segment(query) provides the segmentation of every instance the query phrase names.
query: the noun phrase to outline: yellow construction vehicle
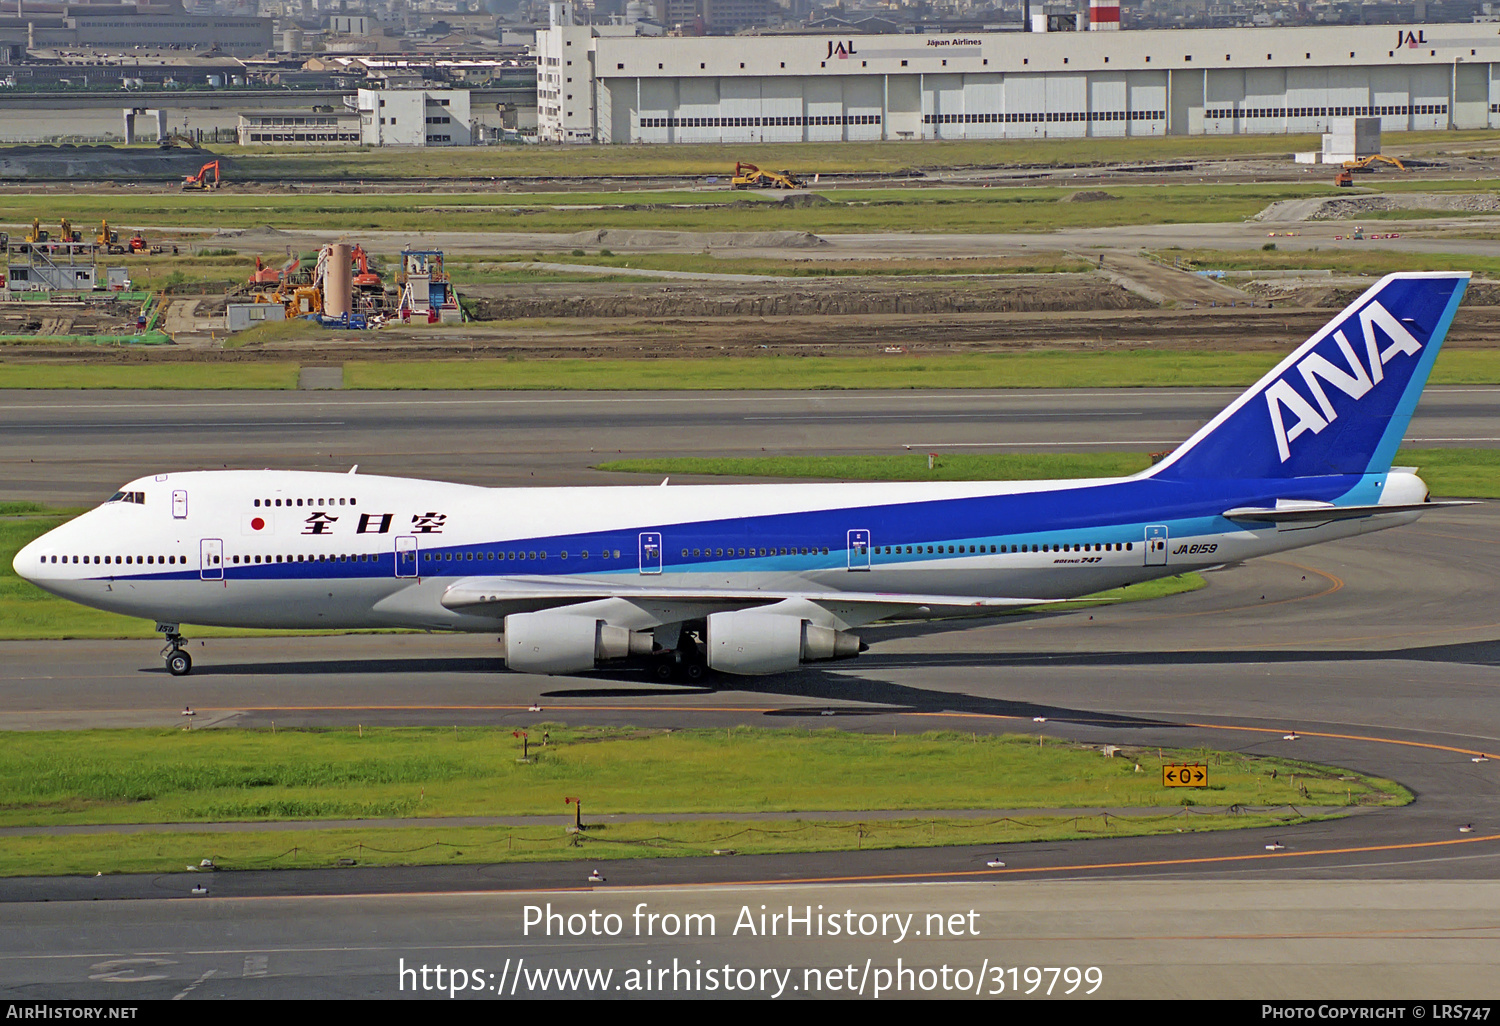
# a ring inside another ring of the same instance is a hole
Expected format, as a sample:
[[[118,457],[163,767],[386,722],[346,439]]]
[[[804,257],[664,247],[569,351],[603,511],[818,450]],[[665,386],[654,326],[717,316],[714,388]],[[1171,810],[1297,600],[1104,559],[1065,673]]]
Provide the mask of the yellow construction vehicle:
[[[101,227],[95,239],[96,246],[110,254],[121,254],[125,253],[125,247],[119,243],[119,235],[118,231],[111,229],[107,219],[103,219],[101,223]]]
[[[29,246],[45,243],[50,241],[50,233],[41,228],[39,219],[34,218],[29,231],[25,237],[25,244]]]
[[[82,234],[73,229],[70,220],[63,217],[60,221],[60,237],[59,241],[63,243],[78,243],[82,241]]]
[[[745,162],[737,162],[732,184],[733,188],[740,189],[761,188],[795,189],[802,188],[802,182],[789,171],[784,170],[780,172],[765,171],[753,164]]]
[[[303,285],[299,286],[286,286],[254,294],[251,301],[257,303],[268,303],[281,305],[285,308],[287,319],[293,319],[313,314],[321,314],[323,310],[323,299],[321,286],[316,285]]]
[[[1343,162],[1343,168],[1348,171],[1370,171],[1376,162],[1386,163],[1395,167],[1399,170],[1406,171],[1405,165],[1397,158],[1377,154],[1362,159]]]

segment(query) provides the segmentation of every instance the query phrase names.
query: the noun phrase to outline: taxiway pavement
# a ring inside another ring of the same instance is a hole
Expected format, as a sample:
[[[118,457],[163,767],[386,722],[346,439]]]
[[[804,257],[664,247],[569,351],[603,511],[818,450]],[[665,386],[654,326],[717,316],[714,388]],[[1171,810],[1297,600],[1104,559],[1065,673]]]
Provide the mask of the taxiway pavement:
[[[402,996],[400,965],[445,963],[498,974],[525,956],[534,967],[659,968],[673,958],[760,968],[919,965],[1103,965],[1107,996],[1492,996],[1500,962],[1500,757],[1500,712],[1500,511],[1482,505],[1433,513],[1417,524],[1213,572],[1205,590],[1149,604],[958,623],[874,627],[862,658],[778,677],[730,680],[710,689],[661,685],[624,673],[546,679],[505,672],[493,637],[369,636],[195,641],[192,677],[167,676],[150,641],[0,644],[0,729],[177,724],[190,704],[198,724],[533,723],[542,720],[675,726],[743,723],[876,730],[950,729],[1041,733],[1099,743],[1207,746],[1330,762],[1397,779],[1416,792],[1415,803],[1296,828],[1017,846],[744,858],[635,860],[607,864],[594,884],[581,864],[14,880],[0,883],[12,930],[0,931],[0,993],[7,997]],[[460,466],[487,484],[507,480],[497,469],[527,451],[552,484],[588,476],[585,438],[607,433],[637,455],[653,442],[680,437],[697,452],[869,450],[918,438],[1119,443],[1125,428],[1147,423],[1169,445],[1224,403],[1223,391],[1079,395],[958,394],[900,397],[634,397],[639,403],[527,402],[511,409],[502,397],[417,396],[414,406],[366,407],[370,396],[316,397],[313,415],[280,396],[230,412],[206,397],[83,396],[87,411],[53,409],[64,395],[3,396],[3,422],[49,446],[24,497],[50,478],[57,500],[100,494],[131,475],[119,460],[201,459],[207,445],[239,443],[233,463],[309,452],[289,422],[327,417],[364,426],[347,438],[375,450],[376,470],[424,474]],[[887,939],[586,937],[540,939],[523,931],[524,906],[550,900],[570,910],[715,912],[723,930],[743,905],[821,904],[864,912],[977,913],[979,936],[931,938],[901,949]],[[1430,389],[1409,436],[1479,438],[1491,434],[1497,389]],[[73,415],[91,418],[104,452],[54,427]],[[427,445],[394,450],[415,423],[431,433]],[[1105,417],[1048,416],[1092,407]],[[209,415],[226,419],[218,428],[191,428]]]

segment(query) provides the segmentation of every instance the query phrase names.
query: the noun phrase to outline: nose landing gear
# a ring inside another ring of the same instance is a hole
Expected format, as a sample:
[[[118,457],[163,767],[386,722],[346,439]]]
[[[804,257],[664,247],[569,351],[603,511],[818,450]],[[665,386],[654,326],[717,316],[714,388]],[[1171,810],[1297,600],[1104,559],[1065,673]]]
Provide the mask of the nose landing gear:
[[[183,676],[191,673],[192,661],[188,652],[183,648],[185,640],[178,630],[179,625],[157,622],[155,630],[163,635],[167,643],[161,651],[168,672],[174,676]]]

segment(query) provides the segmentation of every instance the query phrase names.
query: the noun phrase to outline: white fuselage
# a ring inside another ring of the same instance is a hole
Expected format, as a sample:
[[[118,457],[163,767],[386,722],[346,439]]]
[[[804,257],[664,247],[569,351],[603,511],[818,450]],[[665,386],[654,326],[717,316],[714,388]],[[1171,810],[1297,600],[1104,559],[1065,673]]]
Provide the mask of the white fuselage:
[[[464,581],[499,579],[555,587],[574,585],[778,596],[802,592],[1061,599],[1410,522],[1417,514],[1404,512],[1323,524],[1245,526],[1218,517],[1124,508],[1114,518],[1097,515],[1130,479],[1012,483],[828,484],[500,489],[365,475],[270,471],[222,471],[160,475],[131,482],[112,500],[31,543],[15,558],[17,572],[50,592],[87,605],[162,622],[277,629],[399,627],[494,632],[506,613],[547,603],[498,604],[478,612],[444,606],[445,592]],[[1006,508],[1058,500],[1051,522],[1005,522]],[[1382,488],[1387,502],[1426,493],[1418,478],[1394,473]],[[942,529],[933,512],[963,508],[962,518]],[[1069,516],[1074,502],[1098,507],[1091,516]]]

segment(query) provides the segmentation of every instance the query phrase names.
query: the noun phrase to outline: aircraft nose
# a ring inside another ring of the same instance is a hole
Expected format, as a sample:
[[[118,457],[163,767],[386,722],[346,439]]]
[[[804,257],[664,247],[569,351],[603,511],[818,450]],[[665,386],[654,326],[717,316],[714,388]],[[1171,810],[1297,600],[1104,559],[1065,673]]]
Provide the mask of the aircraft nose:
[[[28,581],[34,581],[41,575],[41,553],[45,536],[29,543],[20,550],[13,559],[13,568],[17,575]]]

